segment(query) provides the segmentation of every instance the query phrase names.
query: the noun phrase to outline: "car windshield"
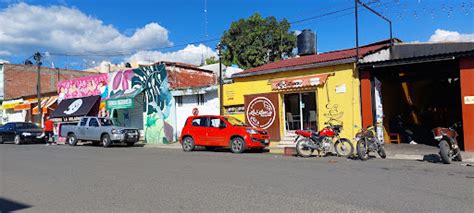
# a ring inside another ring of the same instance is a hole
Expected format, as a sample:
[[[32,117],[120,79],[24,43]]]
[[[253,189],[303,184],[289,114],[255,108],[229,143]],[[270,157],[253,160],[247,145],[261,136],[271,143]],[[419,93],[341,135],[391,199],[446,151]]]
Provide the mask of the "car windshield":
[[[224,117],[226,121],[227,120],[231,125],[236,126],[247,126],[244,122],[240,121],[240,120],[233,117]]]
[[[39,128],[36,124],[30,123],[17,123],[16,125],[17,129],[39,129]]]
[[[99,118],[99,119],[101,126],[113,126],[113,123],[111,119],[103,118]]]

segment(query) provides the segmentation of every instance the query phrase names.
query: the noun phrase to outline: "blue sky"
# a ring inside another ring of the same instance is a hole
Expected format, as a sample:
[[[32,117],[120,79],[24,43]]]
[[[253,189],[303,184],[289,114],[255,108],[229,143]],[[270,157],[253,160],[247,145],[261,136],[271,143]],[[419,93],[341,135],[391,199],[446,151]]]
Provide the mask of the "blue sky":
[[[354,17],[352,8],[329,16],[324,14],[352,7],[355,1],[350,0],[296,0],[292,1],[278,0],[175,0],[171,1],[147,0],[136,0],[132,1],[118,0],[84,1],[76,0],[44,1],[32,0],[26,1],[0,0],[0,58],[15,63],[21,63],[36,50],[51,53],[47,60],[55,62],[55,66],[66,66],[80,69],[95,65],[102,60],[117,62],[132,60],[179,60],[190,63],[197,63],[203,55],[211,56],[215,54],[214,49],[216,41],[188,46],[175,46],[191,42],[219,38],[232,22],[258,12],[263,16],[274,16],[279,19],[286,18],[291,22],[315,16],[323,16],[308,21],[292,24],[292,30],[310,29],[317,32],[318,38],[317,44],[319,52],[330,51],[354,46]],[[394,36],[406,41],[423,41],[474,40],[474,2],[469,0],[381,0],[371,4],[373,8],[392,19]],[[386,22],[362,9],[360,15],[360,43],[364,44],[388,38],[389,32]],[[81,55],[66,57],[61,54]],[[54,20],[59,15],[61,21]],[[149,49],[138,54],[137,51]]]

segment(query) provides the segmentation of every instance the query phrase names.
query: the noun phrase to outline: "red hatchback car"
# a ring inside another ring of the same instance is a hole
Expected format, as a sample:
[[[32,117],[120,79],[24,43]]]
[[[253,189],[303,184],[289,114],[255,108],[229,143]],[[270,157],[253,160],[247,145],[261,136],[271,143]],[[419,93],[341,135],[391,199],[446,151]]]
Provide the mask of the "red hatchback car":
[[[187,120],[181,134],[180,142],[184,151],[193,151],[196,146],[203,146],[209,149],[217,147],[229,147],[233,153],[240,153],[248,149],[257,149],[262,150],[269,145],[269,135],[267,131],[261,129],[249,127],[244,123],[236,118],[224,116],[218,116],[205,115],[201,116],[190,116]]]

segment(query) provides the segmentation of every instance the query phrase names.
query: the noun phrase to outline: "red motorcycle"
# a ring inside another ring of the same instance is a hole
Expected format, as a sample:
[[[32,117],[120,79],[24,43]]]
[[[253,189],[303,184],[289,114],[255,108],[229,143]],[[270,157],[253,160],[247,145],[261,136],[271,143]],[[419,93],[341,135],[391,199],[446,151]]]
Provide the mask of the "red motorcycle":
[[[434,129],[433,130],[434,139],[438,141],[439,141],[440,152],[439,153],[443,162],[446,164],[450,164],[452,160],[461,161],[462,161],[462,158],[459,146],[458,147],[457,138],[458,134],[455,129],[455,128],[460,127],[460,124],[456,123],[452,126],[448,128],[438,127]]]
[[[323,153],[325,155],[330,152],[334,149],[338,156],[347,157],[353,154],[354,148],[352,144],[349,139],[345,138],[340,138],[340,133],[342,130],[342,125],[333,125],[329,123],[325,123],[327,126],[318,132],[312,131],[305,131],[299,130],[295,132],[298,136],[295,140],[297,154],[302,157],[310,157],[316,149],[320,157]]]

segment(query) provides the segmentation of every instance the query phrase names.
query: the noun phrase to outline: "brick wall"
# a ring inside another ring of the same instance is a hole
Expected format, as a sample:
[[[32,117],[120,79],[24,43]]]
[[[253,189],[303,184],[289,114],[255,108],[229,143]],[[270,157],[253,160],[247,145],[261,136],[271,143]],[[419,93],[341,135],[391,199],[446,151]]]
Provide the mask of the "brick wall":
[[[4,71],[4,100],[17,98],[28,95],[36,94],[37,69],[36,66],[27,65],[5,64]],[[41,92],[45,93],[57,91],[57,82],[63,80],[67,80],[85,76],[96,75],[97,73],[88,72],[84,71],[72,70],[56,69],[41,67],[40,71],[41,75]]]

